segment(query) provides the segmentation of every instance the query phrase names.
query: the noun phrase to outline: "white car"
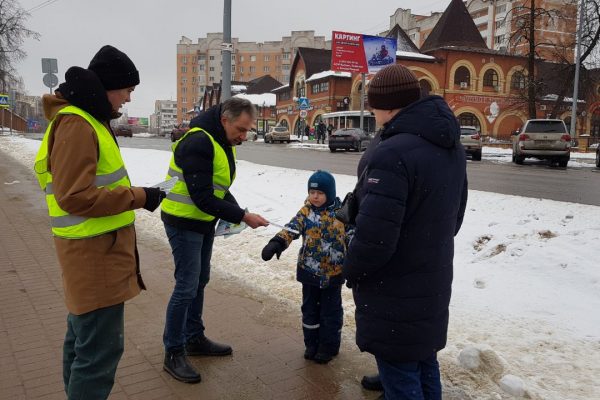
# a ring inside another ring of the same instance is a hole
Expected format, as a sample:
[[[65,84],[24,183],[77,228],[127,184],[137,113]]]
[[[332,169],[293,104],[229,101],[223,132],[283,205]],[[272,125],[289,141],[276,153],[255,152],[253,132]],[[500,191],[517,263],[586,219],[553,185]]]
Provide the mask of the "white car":
[[[548,160],[552,163],[557,163],[561,167],[566,167],[570,158],[571,138],[568,132],[564,121],[559,119],[532,119],[526,121],[521,130],[513,133],[512,161],[517,164],[521,165],[527,157],[536,158],[542,160]]]
[[[461,126],[460,128],[461,134],[460,141],[464,148],[466,154],[470,154],[473,161],[481,161],[482,155],[482,141],[479,129],[473,126]]]

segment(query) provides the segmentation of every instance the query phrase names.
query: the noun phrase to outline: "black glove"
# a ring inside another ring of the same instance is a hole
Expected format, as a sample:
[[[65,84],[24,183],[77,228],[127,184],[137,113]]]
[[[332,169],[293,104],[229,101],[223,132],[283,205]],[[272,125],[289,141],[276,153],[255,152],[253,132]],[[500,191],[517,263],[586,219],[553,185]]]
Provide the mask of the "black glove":
[[[152,187],[143,187],[146,194],[146,201],[143,208],[151,212],[153,212],[159,206],[161,201],[166,197],[166,192],[158,188]]]
[[[285,240],[277,236],[273,237],[263,249],[261,255],[262,259],[265,261],[271,260],[275,254],[279,260],[281,253],[286,249]]]

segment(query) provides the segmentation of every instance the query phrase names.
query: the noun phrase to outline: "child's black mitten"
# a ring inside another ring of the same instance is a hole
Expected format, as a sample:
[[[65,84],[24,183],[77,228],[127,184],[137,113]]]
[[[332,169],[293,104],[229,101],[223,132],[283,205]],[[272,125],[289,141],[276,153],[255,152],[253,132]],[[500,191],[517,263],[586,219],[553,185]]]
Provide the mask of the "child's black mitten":
[[[271,260],[275,254],[279,260],[281,253],[286,249],[286,243],[284,239],[278,236],[274,236],[263,249],[261,255],[262,259],[265,261]]]

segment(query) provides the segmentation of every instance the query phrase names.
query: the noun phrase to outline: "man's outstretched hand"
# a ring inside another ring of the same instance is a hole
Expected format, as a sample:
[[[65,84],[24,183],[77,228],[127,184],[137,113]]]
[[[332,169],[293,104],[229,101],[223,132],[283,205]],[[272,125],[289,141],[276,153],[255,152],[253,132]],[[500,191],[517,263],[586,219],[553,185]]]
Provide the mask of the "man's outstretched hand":
[[[245,222],[250,228],[255,229],[262,226],[265,227],[269,225],[269,222],[264,218],[261,215],[247,212],[246,213],[241,221]]]

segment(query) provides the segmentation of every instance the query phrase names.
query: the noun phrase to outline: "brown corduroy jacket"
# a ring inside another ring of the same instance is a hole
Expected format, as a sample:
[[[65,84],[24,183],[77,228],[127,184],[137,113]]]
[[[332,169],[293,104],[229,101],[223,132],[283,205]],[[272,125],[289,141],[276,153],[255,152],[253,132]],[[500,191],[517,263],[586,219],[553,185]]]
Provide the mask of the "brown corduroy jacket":
[[[78,315],[123,302],[139,294],[141,289],[145,288],[139,272],[139,259],[136,246],[135,226],[131,225],[111,232],[86,239],[66,239],[55,237],[54,242],[59,262],[61,266],[66,306],[70,313]],[[142,208],[146,200],[145,191],[140,187],[119,187],[111,191],[95,186],[96,168],[99,152],[98,139],[91,125],[78,115],[59,115],[55,120],[48,144],[48,168],[52,174],[54,195],[60,207],[70,214],[87,217],[98,217],[118,214],[125,211]],[[60,110],[70,103],[56,95],[44,95],[43,100],[44,112],[48,120],[52,120]]]

